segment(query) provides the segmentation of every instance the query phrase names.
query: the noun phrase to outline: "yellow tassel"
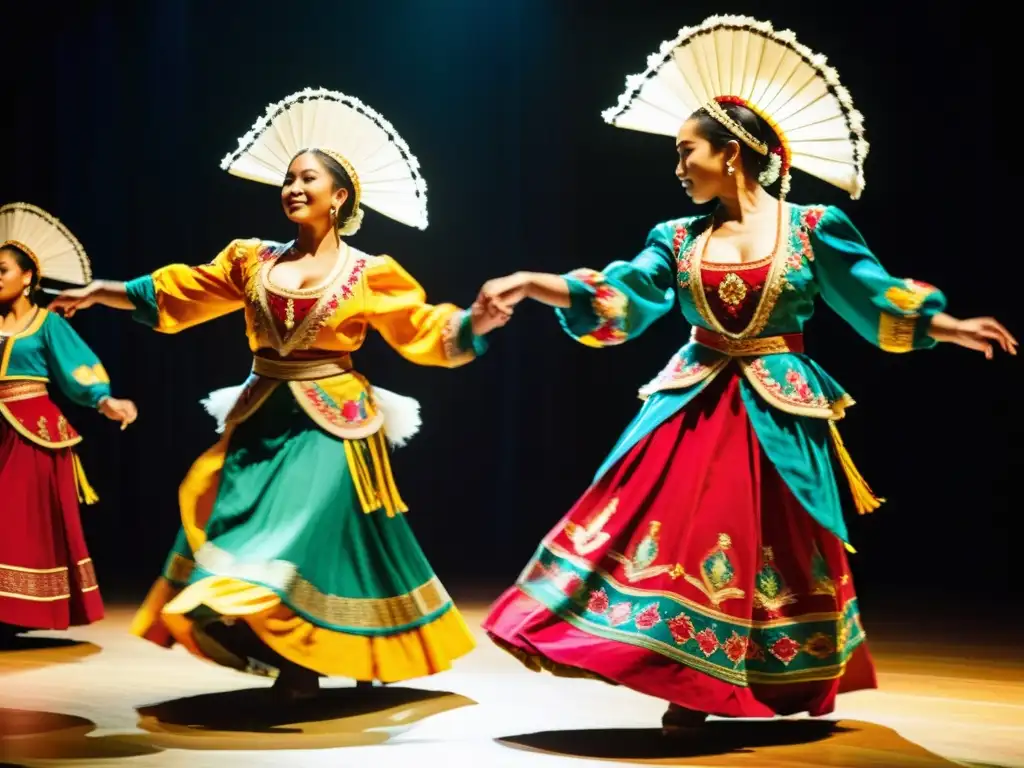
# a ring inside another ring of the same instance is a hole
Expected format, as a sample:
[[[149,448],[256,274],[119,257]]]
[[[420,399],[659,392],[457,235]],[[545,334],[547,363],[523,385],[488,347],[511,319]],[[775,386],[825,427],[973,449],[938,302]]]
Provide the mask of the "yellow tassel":
[[[840,463],[847,477],[857,512],[862,515],[872,512],[879,508],[885,499],[877,497],[856,468],[841,438],[837,427],[834,421],[829,421],[830,429],[834,447]]]
[[[364,513],[368,514],[380,506],[376,501],[376,496],[373,492],[373,487],[365,460],[359,445],[356,441],[344,440],[344,444],[347,461],[358,498]]]
[[[91,505],[97,502],[99,498],[95,491],[90,485],[85,474],[83,465],[77,453],[72,452],[76,486],[78,494],[79,500],[87,505]]]
[[[374,466],[377,493],[389,517],[393,517],[398,513],[406,512],[407,508],[399,495],[391,469],[383,430],[379,430],[367,440],[369,445]]]
[[[364,513],[368,514],[383,507],[389,517],[406,512],[407,507],[399,494],[391,468],[384,436],[382,431],[364,440],[344,440],[347,461],[359,501]]]
[[[856,554],[857,552],[858,551],[854,548],[848,543],[844,543],[844,546],[847,551],[851,553]]]

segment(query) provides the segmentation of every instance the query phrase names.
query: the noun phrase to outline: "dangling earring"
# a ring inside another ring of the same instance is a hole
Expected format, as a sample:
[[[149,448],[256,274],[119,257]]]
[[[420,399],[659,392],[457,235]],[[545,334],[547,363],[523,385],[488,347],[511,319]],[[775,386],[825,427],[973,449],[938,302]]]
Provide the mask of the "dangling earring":
[[[336,220],[337,214],[337,210],[333,205],[330,209],[330,214],[332,221]]]
[[[727,169],[728,175],[732,176],[735,172],[735,168],[733,166],[733,162],[734,161],[731,160],[727,161]]]
[[[23,289],[23,294],[26,298],[30,297],[31,293],[31,286],[25,286],[24,291]]]

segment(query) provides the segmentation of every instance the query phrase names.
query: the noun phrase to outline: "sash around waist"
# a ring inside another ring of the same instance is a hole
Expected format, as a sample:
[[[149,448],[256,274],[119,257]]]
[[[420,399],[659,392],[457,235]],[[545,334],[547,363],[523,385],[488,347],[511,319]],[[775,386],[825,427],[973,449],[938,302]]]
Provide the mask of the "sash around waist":
[[[10,380],[0,381],[0,402],[8,402],[48,395],[47,385],[45,381],[33,380],[20,380],[14,379]]]
[[[731,357],[756,357],[765,355],[804,352],[803,333],[739,339],[733,339],[696,325],[692,330],[691,339],[698,344],[715,350]]]
[[[353,368],[350,355],[346,354],[335,358],[325,359],[274,360],[256,355],[253,360],[252,372],[258,376],[283,381],[311,381],[328,378],[351,372]]]

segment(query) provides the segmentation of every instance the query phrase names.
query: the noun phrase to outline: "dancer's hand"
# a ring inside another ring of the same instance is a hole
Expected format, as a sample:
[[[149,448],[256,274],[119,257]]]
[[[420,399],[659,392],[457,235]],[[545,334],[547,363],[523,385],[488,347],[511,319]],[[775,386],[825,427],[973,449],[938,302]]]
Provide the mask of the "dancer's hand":
[[[66,290],[57,295],[48,305],[49,310],[62,312],[66,318],[71,318],[78,310],[88,308],[96,304],[102,304],[113,308],[131,310],[136,308],[128,297],[124,282],[97,280],[82,288]]]
[[[928,333],[931,337],[941,342],[953,343],[966,348],[982,352],[988,360],[994,357],[994,342],[1009,354],[1016,355],[1018,342],[1001,323],[989,317],[960,320],[944,314],[938,314],[933,319]]]
[[[504,326],[511,319],[512,310],[504,311],[495,305],[489,305],[484,301],[477,299],[470,308],[471,322],[474,335],[482,336],[496,329]]]
[[[519,303],[528,297],[531,280],[531,274],[527,272],[518,272],[507,276],[493,279],[486,282],[481,288],[478,300],[484,302],[489,309],[493,308],[498,312],[508,314]]]
[[[137,419],[137,406],[130,400],[107,397],[99,405],[98,410],[109,419],[120,422],[122,431]]]

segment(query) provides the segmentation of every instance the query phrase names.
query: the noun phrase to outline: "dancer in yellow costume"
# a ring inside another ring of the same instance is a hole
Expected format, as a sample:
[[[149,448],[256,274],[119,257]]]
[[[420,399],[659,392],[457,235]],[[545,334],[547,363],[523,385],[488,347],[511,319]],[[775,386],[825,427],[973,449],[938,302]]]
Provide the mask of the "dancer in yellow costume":
[[[179,642],[196,655],[239,670],[276,676],[275,688],[291,697],[314,694],[321,676],[345,676],[361,681],[395,682],[440,672],[473,647],[473,638],[411,532],[389,463],[387,443],[402,444],[419,428],[417,403],[373,386],[355,370],[351,357],[373,327],[402,355],[416,364],[454,368],[470,362],[485,349],[482,336],[507,321],[507,316],[427,303],[422,287],[394,258],[361,253],[343,239],[360,228],[364,205],[405,224],[426,228],[426,188],[416,160],[391,124],[359,100],[340,93],[307,89],[271,106],[221,165],[235,176],[281,186],[282,207],[299,232],[295,241],[235,240],[206,266],[171,265],[125,284],[102,282],[63,295],[55,303],[71,312],[94,303],[133,310],[135,318],[164,333],[175,333],[243,308],[254,367],[242,386],[212,393],[205,403],[225,432],[219,442],[197,460],[179,490],[182,527],[163,572],[134,621],[133,632],[165,647]]]

